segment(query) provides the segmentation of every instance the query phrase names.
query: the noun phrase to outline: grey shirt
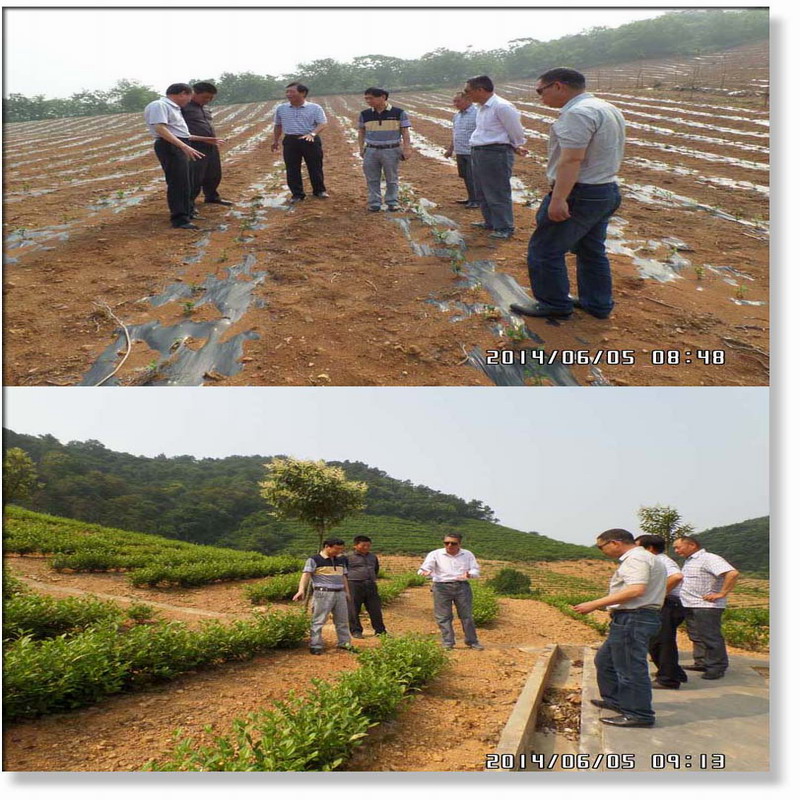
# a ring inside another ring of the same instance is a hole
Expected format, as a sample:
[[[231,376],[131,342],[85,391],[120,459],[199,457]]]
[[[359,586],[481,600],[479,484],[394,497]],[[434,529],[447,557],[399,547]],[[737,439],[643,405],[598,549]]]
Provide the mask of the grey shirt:
[[[375,581],[380,568],[378,557],[371,552],[363,555],[355,551],[347,554],[348,566],[348,579],[350,582],[365,581]]]
[[[552,183],[556,178],[556,168],[563,149],[585,149],[586,153],[577,178],[578,183],[599,184],[614,182],[623,158],[625,135],[625,121],[620,111],[615,106],[585,91],[573,98],[561,108],[559,117],[551,126],[548,153],[547,177]]]
[[[608,606],[609,610],[648,608],[660,610],[665,600],[667,572],[663,563],[641,546],[637,546],[620,555],[618,568],[611,579],[609,594],[613,594],[635,585],[645,584],[646,588],[644,594],[619,604]]]

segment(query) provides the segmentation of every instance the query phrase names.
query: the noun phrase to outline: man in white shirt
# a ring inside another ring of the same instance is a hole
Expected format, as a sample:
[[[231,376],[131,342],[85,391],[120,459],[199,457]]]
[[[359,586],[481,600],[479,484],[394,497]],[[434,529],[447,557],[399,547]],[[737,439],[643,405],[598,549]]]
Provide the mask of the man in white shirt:
[[[192,186],[190,162],[205,157],[202,153],[190,146],[188,141],[193,140],[211,144],[218,144],[223,140],[213,137],[191,135],[181,111],[192,99],[192,89],[188,84],[176,83],[167,88],[165,96],[148,104],[144,110],[144,118],[150,132],[154,138],[154,149],[164,172],[167,185],[167,197],[172,227],[197,231],[199,227],[191,222],[193,215]]]
[[[434,598],[434,615],[441,633],[443,647],[451,651],[455,645],[455,635],[453,625],[453,605],[455,605],[464,634],[466,647],[477,650],[484,650],[483,646],[479,643],[472,613],[472,591],[468,581],[479,577],[480,573],[479,565],[471,552],[461,548],[462,535],[458,533],[449,533],[444,536],[444,547],[428,553],[417,573],[432,578],[432,586]]]
[[[464,94],[468,100],[478,104],[475,131],[470,135],[471,161],[476,197],[484,217],[484,223],[471,223],[476,227],[491,231],[490,237],[496,239],[510,239],[514,232],[514,225],[511,188],[510,184],[514,163],[514,154],[525,155],[529,152],[522,146],[526,137],[520,121],[520,113],[512,104],[494,93],[494,84],[488,76],[483,75],[467,79]]]
[[[642,546],[664,565],[667,573],[667,593],[661,611],[661,629],[658,635],[651,640],[649,652],[657,671],[653,684],[653,689],[679,689],[681,684],[687,681],[687,674],[680,665],[676,637],[678,628],[685,618],[685,612],[680,599],[680,585],[684,577],[677,563],[665,553],[666,543],[663,537],[649,534],[636,537],[636,544]]]
[[[666,592],[666,569],[653,555],[636,544],[631,533],[623,529],[609,529],[596,538],[596,545],[605,555],[619,560],[619,567],[612,577],[608,595],[572,607],[576,612],[584,614],[606,607],[611,613],[611,622],[607,639],[596,653],[595,662],[598,686],[602,700],[591,700],[598,707],[618,711],[618,716],[600,718],[602,723],[617,727],[652,727],[655,723],[655,714],[652,708],[652,693],[647,656],[650,642],[660,629],[660,612]]]
[[[705,550],[696,537],[679,537],[672,546],[678,555],[685,558],[682,570],[684,578],[681,587],[680,597],[685,610],[687,632],[693,643],[693,664],[685,669],[702,672],[702,679],[711,680],[722,678],[728,666],[728,656],[721,628],[722,615],[727,604],[727,596],[735,585],[739,572],[723,558]]]

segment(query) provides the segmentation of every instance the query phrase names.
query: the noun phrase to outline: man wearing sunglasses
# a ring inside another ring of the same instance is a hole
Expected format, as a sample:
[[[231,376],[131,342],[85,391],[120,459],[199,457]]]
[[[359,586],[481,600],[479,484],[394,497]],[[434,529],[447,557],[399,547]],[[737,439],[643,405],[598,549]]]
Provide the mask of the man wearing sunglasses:
[[[659,632],[661,625],[660,613],[666,596],[667,574],[664,565],[652,554],[636,543],[632,534],[624,529],[609,529],[596,538],[596,547],[607,556],[619,560],[619,567],[611,578],[609,595],[573,606],[574,611],[584,615],[605,607],[611,612],[611,622],[607,639],[597,652],[595,659],[597,681],[601,699],[591,701],[595,706],[617,712],[615,716],[601,718],[601,723],[618,727],[652,727],[656,721],[652,705],[652,688],[649,675],[648,650],[651,639]]]
[[[451,651],[455,646],[455,634],[453,626],[453,606],[455,606],[464,634],[466,647],[476,650],[484,650],[483,646],[479,643],[472,612],[472,591],[468,580],[478,578],[480,574],[479,566],[473,554],[469,551],[461,548],[462,535],[458,533],[451,533],[444,536],[444,547],[428,553],[417,573],[432,578],[432,587],[434,599],[434,615],[441,633],[443,647]]]
[[[621,203],[617,174],[622,161],[625,137],[625,120],[617,108],[587,92],[584,75],[572,69],[558,68],[544,73],[538,78],[535,89],[544,105],[560,109],[559,115],[551,127],[547,171],[551,192],[543,200],[536,214],[536,227],[528,246],[528,271],[535,302],[531,304],[511,304],[513,313],[534,317],[568,318],[576,307],[599,319],[607,319],[613,307],[611,270],[605,247],[608,222]],[[577,260],[577,298],[571,296],[565,257],[568,251],[575,253]]]

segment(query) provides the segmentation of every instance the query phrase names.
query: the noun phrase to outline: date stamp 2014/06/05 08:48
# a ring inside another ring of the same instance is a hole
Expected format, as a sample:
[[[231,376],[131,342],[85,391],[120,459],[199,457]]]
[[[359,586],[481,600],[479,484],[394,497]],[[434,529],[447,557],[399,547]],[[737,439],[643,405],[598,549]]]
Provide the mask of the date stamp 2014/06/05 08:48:
[[[560,365],[567,366],[578,365],[633,365],[637,363],[637,357],[643,354],[631,349],[599,349],[594,351],[586,349],[572,350],[554,350],[547,352],[542,349],[491,349],[486,351],[486,365]],[[672,349],[649,350],[645,355],[651,366],[670,366],[686,364],[725,365],[725,351],[705,349],[688,350]]]

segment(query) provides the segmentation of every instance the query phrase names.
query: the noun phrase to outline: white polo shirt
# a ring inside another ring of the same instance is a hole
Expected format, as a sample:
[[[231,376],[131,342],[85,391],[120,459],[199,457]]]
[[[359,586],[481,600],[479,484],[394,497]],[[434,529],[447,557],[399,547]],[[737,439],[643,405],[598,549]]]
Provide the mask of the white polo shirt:
[[[476,118],[476,127],[469,140],[469,145],[473,147],[494,144],[509,144],[516,148],[522,145],[526,139],[524,131],[520,121],[520,112],[508,101],[494,94],[483,104],[478,104],[478,110]]]
[[[619,557],[619,566],[610,581],[609,594],[614,594],[631,586],[643,584],[646,586],[644,594],[621,603],[608,606],[608,610],[629,610],[643,608],[650,608],[655,611],[660,611],[666,594],[666,568],[654,555],[639,545],[628,550]]]
[[[664,553],[661,553],[654,556],[665,566],[667,577],[668,578],[675,574],[680,574],[681,570],[676,562]],[[679,582],[668,592],[668,596],[680,599],[680,589],[681,583]]]
[[[456,555],[451,555],[446,552],[446,548],[440,548],[429,553],[426,557],[418,572],[431,572],[433,583],[456,581],[462,579],[465,572],[472,578],[477,578],[480,574],[479,566],[472,552],[461,548]]]
[[[727,597],[711,601],[704,600],[703,595],[711,593],[719,593],[724,581],[724,574],[734,569],[724,558],[701,548],[686,559],[682,569],[684,579],[681,584],[680,593],[680,598],[683,605],[689,608],[725,608],[727,604]]]
[[[149,131],[154,138],[161,138],[155,129],[155,124],[165,124],[170,133],[181,139],[188,139],[190,134],[187,124],[181,112],[181,107],[167,97],[163,97],[148,104],[144,110],[144,118]]]

